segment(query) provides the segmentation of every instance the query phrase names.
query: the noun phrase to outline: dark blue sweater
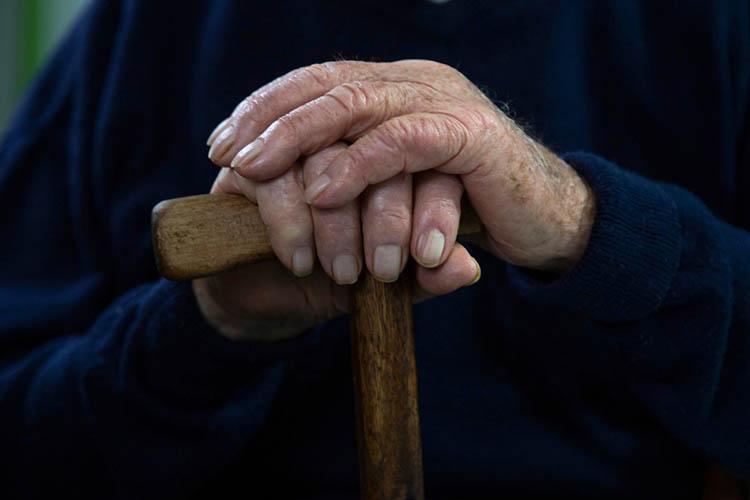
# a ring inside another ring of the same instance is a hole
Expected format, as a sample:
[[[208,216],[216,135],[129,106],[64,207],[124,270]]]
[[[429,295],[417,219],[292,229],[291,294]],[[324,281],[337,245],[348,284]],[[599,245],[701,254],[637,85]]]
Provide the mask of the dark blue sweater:
[[[45,491],[103,498],[240,497],[356,498],[358,483],[349,350],[345,317],[290,341],[275,344],[233,343],[214,332],[201,318],[188,284],[159,280],[154,266],[149,232],[150,208],[162,199],[208,191],[216,170],[206,159],[205,137],[242,97],[267,81],[295,67],[339,57],[385,60],[420,57],[452,64],[512,110],[514,118],[567,160],[590,182],[598,198],[598,212],[589,247],[578,267],[551,284],[476,251],[484,271],[480,284],[415,307],[416,341],[427,497],[432,498],[697,498],[706,461],[750,480],[750,232],[750,6],[747,1],[454,1],[443,6],[419,1],[192,1],[112,0],[94,2],[58,50],[22,105],[0,148],[0,473],[2,494],[36,496]]]

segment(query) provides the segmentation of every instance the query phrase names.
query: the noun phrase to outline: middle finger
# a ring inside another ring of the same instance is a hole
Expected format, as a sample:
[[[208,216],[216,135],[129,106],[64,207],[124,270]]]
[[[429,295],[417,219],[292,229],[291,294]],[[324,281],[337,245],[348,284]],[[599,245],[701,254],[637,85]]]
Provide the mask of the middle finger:
[[[322,267],[331,278],[339,285],[346,285],[355,283],[362,268],[362,244],[359,200],[355,199],[343,206],[332,209],[325,209],[311,208],[317,253]],[[336,156],[347,148],[343,143],[337,143],[307,158],[304,163],[303,170],[306,185],[312,182],[328,165]]]
[[[396,280],[404,267],[409,255],[409,244],[411,236],[412,214],[412,177],[409,173],[393,177],[382,183],[371,187],[364,193],[362,201],[362,228],[364,235],[365,260],[368,268],[375,278],[385,282],[391,282]]]

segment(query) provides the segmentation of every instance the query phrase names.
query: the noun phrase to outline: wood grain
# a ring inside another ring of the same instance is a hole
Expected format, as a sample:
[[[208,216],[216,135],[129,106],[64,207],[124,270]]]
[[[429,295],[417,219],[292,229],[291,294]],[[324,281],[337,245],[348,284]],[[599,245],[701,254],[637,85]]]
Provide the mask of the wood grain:
[[[364,272],[354,289],[351,326],[352,358],[358,432],[357,436],[360,467],[361,498],[368,500],[397,499],[424,499],[421,445],[417,399],[417,381],[414,345],[410,286],[408,276],[404,276],[394,283],[383,283]]]
[[[222,194],[192,196],[163,201],[154,207],[152,214],[152,235],[157,267],[161,275],[171,280],[186,280],[218,273],[243,264],[274,257],[266,232],[266,227],[261,218],[257,206],[242,196]]]
[[[152,214],[152,235],[157,267],[161,275],[171,280],[187,280],[219,273],[240,265],[274,257],[264,224],[260,216],[257,206],[242,196],[226,194],[212,194],[185,197],[163,201],[154,207]],[[467,205],[463,209],[459,231],[461,235],[479,234],[483,228],[472,208]]]

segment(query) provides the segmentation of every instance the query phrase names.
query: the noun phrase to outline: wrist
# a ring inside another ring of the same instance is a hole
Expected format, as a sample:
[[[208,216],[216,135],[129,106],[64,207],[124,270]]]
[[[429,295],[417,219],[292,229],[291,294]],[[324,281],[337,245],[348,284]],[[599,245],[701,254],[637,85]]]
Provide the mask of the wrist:
[[[561,156],[591,186],[596,198],[596,211],[589,242],[579,262],[563,276],[556,277],[551,283],[548,277],[522,272],[516,267],[508,267],[508,273],[519,294],[532,303],[545,303],[604,322],[636,321],[650,316],[660,307],[672,286],[683,256],[683,225],[677,204],[671,194],[658,183],[643,178],[593,154],[582,152],[569,152]]]
[[[596,196],[590,185],[569,165],[559,158],[555,156],[555,162],[560,164],[559,168],[565,171],[564,179],[561,183],[560,197],[562,207],[558,207],[559,212],[556,217],[552,217],[557,226],[556,232],[558,235],[554,249],[536,269],[554,273],[559,275],[565,273],[574,267],[581,259],[588,245],[596,212]]]
[[[504,195],[508,198],[498,209],[491,204],[484,212],[493,214],[485,224],[487,240],[490,251],[499,258],[517,267],[548,273],[559,276],[569,271],[581,260],[587,247],[596,213],[596,195],[585,179],[567,162],[530,137],[504,114],[500,113],[504,133],[499,135],[503,138],[493,149],[499,156],[485,163],[491,165],[501,165],[500,185],[489,196],[510,188]]]

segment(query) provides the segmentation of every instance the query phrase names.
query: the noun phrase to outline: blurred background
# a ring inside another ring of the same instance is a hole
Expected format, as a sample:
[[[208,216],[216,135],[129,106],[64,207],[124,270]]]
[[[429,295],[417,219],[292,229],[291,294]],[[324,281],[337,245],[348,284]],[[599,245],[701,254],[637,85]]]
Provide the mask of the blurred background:
[[[50,52],[69,27],[76,15],[88,0],[0,0],[0,136],[5,131],[9,120],[22,95]]]

